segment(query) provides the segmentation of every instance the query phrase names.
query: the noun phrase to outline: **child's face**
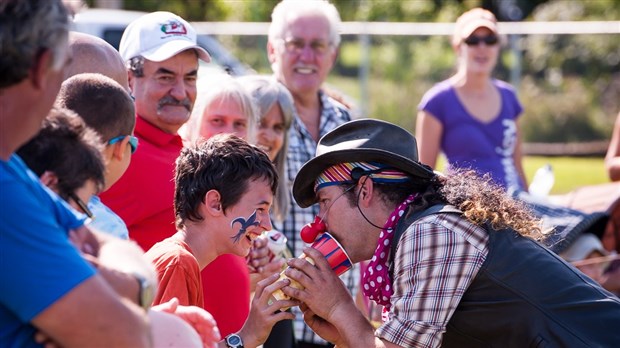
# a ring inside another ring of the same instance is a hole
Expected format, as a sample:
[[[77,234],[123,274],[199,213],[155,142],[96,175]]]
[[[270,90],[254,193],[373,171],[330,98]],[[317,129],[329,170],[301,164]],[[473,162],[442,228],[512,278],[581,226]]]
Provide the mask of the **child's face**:
[[[258,237],[265,231],[272,229],[269,213],[273,199],[273,195],[268,181],[264,179],[251,179],[248,184],[248,190],[241,198],[237,204],[228,208],[226,212],[225,219],[227,226],[229,244],[231,249],[227,252],[241,256],[247,256],[252,245],[252,241]]]

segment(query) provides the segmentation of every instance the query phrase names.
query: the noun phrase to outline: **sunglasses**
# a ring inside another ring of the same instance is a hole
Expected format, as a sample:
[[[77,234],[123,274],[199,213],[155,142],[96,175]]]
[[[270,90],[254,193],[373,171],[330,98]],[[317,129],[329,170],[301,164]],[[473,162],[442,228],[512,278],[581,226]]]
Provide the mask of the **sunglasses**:
[[[491,46],[497,44],[499,40],[497,36],[493,35],[481,36],[476,36],[472,35],[472,36],[467,37],[464,41],[465,44],[469,46],[477,46],[480,42],[484,42],[487,46]]]
[[[72,193],[68,196],[75,201],[82,211],[88,218],[93,219],[94,215],[85,202],[80,199],[76,194]]]
[[[139,142],[137,138],[135,136],[127,135],[123,135],[112,138],[108,142],[108,144],[112,145],[112,144],[116,143],[125,139],[125,137],[129,137],[129,142],[131,149],[131,153],[133,154],[137,150]]]

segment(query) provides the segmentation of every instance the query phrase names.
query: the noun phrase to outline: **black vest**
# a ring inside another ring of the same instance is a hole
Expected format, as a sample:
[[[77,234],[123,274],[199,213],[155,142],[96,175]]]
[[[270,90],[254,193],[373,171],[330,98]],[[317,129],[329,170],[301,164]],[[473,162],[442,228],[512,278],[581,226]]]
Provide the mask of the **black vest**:
[[[487,258],[472,283],[466,291],[448,323],[443,338],[442,347],[620,347],[620,300],[557,256],[531,239],[523,237],[511,230],[497,231],[487,228],[489,237]],[[419,213],[403,219],[396,230],[407,227],[421,217],[429,214]],[[397,230],[396,239],[400,236]]]

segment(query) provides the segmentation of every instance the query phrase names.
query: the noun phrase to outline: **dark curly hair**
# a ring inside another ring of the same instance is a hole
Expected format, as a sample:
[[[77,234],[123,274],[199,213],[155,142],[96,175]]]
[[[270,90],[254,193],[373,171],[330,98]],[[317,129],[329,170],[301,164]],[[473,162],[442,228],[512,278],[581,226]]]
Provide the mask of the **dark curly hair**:
[[[436,174],[431,180],[423,181],[414,178],[408,182],[396,184],[374,183],[384,202],[393,205],[401,203],[410,194],[416,192],[420,194],[413,203],[409,213],[420,211],[437,204],[450,204],[462,211],[465,218],[474,224],[482,226],[488,223],[496,230],[510,228],[522,235],[540,241],[545,237],[541,229],[541,223],[524,203],[513,198],[506,194],[502,188],[492,182],[490,175],[479,176],[474,170],[459,169],[446,176],[442,174]],[[356,203],[357,197],[356,192],[348,191],[347,196],[353,207]]]

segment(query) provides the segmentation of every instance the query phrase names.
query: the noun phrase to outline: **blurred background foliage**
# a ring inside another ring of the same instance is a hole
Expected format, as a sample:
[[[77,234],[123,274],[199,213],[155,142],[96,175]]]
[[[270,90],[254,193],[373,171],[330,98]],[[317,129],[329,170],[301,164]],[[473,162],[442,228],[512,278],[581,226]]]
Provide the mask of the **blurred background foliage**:
[[[523,134],[525,142],[571,142],[609,139],[613,123],[620,109],[620,36],[607,34],[585,35],[532,35],[515,37],[517,51],[504,48],[494,76],[515,84],[525,109],[522,121]],[[422,96],[433,84],[454,74],[455,58],[447,36],[395,36],[371,37],[370,64],[367,109],[361,114],[394,122],[414,131],[417,105]],[[468,9],[479,6],[489,9],[502,21],[555,21],[620,20],[620,0],[351,0],[331,0],[339,10],[343,21],[438,22],[454,22],[459,15]],[[174,12],[191,21],[233,21],[268,22],[277,0],[123,0],[123,9],[146,11],[165,10]],[[355,100],[361,100],[361,91],[359,73],[363,58],[358,37],[346,35],[343,40],[338,61],[327,82],[331,87]],[[271,73],[265,50],[267,33],[254,36],[221,35],[217,38],[242,61],[260,73]],[[521,61],[521,73],[517,81],[511,81],[510,74],[517,61]],[[107,0],[86,0],[89,7],[96,7]]]

